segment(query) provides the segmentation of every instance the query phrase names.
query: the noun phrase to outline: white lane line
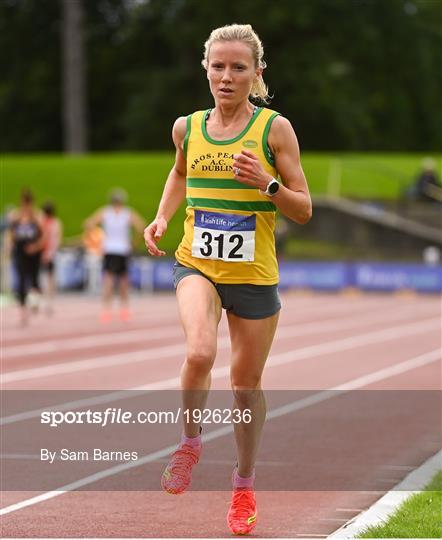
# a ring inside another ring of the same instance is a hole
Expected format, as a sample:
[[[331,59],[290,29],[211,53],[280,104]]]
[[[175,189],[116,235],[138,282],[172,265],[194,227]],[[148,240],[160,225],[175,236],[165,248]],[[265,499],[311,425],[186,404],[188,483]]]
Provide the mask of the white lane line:
[[[5,342],[3,343],[2,352],[4,358],[18,356],[22,354],[38,354],[41,352],[53,352],[56,345],[61,345],[64,350],[68,345],[72,345],[76,348],[82,348],[77,345],[83,343],[90,345],[96,344],[92,340],[92,336],[90,335],[83,337],[64,337],[57,340],[52,339],[49,341],[44,340],[37,343],[34,342],[21,345],[15,345],[5,346]],[[101,332],[95,335],[97,339],[97,345],[102,343],[107,344],[106,338],[111,338],[116,334],[108,332],[106,333]],[[144,331],[153,333],[156,329],[154,328],[142,328],[127,332],[130,336],[131,332],[140,332]],[[117,335],[124,335],[126,331],[120,327],[116,329],[117,331]],[[178,318],[176,321],[176,326],[181,328],[179,320]],[[170,322],[170,315],[167,322]],[[378,311],[379,307],[376,307],[376,311]]]
[[[415,467],[407,465],[390,465],[386,464],[388,465],[382,465],[381,468],[384,469],[394,470],[405,471],[410,471],[415,469]]]
[[[3,346],[1,352],[3,360],[25,356],[30,356],[85,349],[92,347],[105,346],[128,343],[132,345],[137,342],[144,343],[150,340],[155,340],[184,335],[179,323],[171,326],[122,331],[113,333],[100,333],[81,337],[56,339],[21,345]],[[381,317],[374,320],[371,314],[380,312],[378,306],[371,310],[365,310],[362,317],[357,318],[353,315],[337,321],[335,317],[328,319],[298,325],[292,331],[292,335],[306,335],[320,332],[321,334],[338,330],[357,327],[366,324],[377,324],[383,320],[390,322],[411,318],[415,321],[417,316],[422,314],[433,315],[435,313],[428,313],[428,308],[412,309],[398,311],[397,306],[391,309],[382,311]],[[288,328],[293,329],[293,322],[289,325],[280,325],[277,331],[276,339]]]
[[[38,417],[42,412],[47,410],[50,411],[54,410],[65,411],[82,407],[99,405],[126,399],[133,399],[136,394],[135,389],[127,389],[91,397],[50,406],[42,408],[25,411],[8,416],[0,418],[0,426],[14,423]]]
[[[296,533],[295,536],[299,537],[303,537],[322,538],[326,538],[327,536],[328,535],[324,534],[306,533]]]
[[[104,333],[80,337],[46,341],[16,346],[7,346],[2,348],[2,360],[24,356],[28,357],[42,354],[67,352],[77,350],[94,347],[130,343],[131,344],[138,341],[160,340],[167,338],[178,336],[183,336],[183,332],[180,326],[178,324],[164,327],[132,330],[113,333]]]
[[[430,482],[432,478],[442,467],[442,450],[441,450],[408,475],[390,491],[386,493],[376,502],[365,511],[351,519],[345,524],[327,537],[334,540],[342,540],[354,538],[360,534],[369,526],[375,526],[384,523],[396,510],[402,503],[415,493],[421,491]]]
[[[169,357],[184,354],[184,345],[182,343],[174,345],[158,347],[146,350],[134,351],[135,352],[99,356],[83,360],[70,361],[59,364],[10,372],[1,375],[0,382],[3,385],[13,382],[57,375],[62,374],[84,371],[101,368],[107,368],[111,366],[124,365]]]
[[[114,466],[63,486],[56,490],[50,491],[9,506],[0,510],[0,516],[19,510],[56,497],[63,494],[80,488],[125,471],[165,457],[176,449],[175,444],[149,454],[137,460]],[[269,411],[265,420],[269,420],[291,413],[332,398],[339,394],[330,390],[325,390]],[[440,351],[434,351],[406,360],[396,365],[396,374],[402,373],[434,361],[434,353]],[[229,425],[214,430],[202,436],[202,441],[207,442],[217,439],[232,432],[234,427]],[[380,380],[390,377],[389,370],[382,369],[365,376],[370,380]],[[353,389],[364,387],[363,378],[358,378],[339,386]]]
[[[385,379],[398,375],[410,370],[415,369],[436,361],[441,361],[441,351],[439,348],[430,352],[425,353],[407,361],[384,368],[374,373],[365,375],[347,383],[339,385],[334,387],[335,390],[344,391],[349,391],[378,382]]]
[[[268,412],[266,418],[273,418],[297,411],[302,408],[319,403],[338,395],[342,395],[342,393],[361,388],[369,384],[383,380],[406,372],[439,360],[441,352],[437,349],[399,363],[389,368],[385,368],[336,386],[326,390],[321,391],[291,403],[272,410]]]
[[[0,454],[0,459],[7,460],[32,460],[41,461],[41,455],[39,454]],[[281,468],[281,467],[285,468],[293,464],[291,462],[258,460],[255,462],[256,466],[267,466]],[[230,467],[232,464],[232,459],[224,460],[206,459],[205,457],[203,465],[218,465],[223,466],[227,465]],[[156,462],[161,463],[168,463],[170,459],[166,458],[158,459],[157,458]],[[54,461],[64,461],[62,457],[58,456],[54,457]],[[119,461],[125,462],[125,460],[121,460]]]
[[[33,341],[43,338],[47,339],[53,337],[54,333],[61,334],[67,332],[71,338],[92,329],[99,331],[107,329],[111,332],[122,330],[124,331],[131,322],[122,322],[117,319],[109,323],[103,324],[98,321],[98,311],[97,316],[92,318],[79,314],[77,319],[70,321],[56,319],[54,321],[49,319],[33,321],[34,325],[26,328],[8,327],[10,328],[3,327],[4,337],[4,342],[8,343],[12,341],[26,339]],[[139,326],[155,323],[162,324],[166,322],[170,323],[172,319],[179,323],[179,319],[176,310],[173,312],[164,310],[153,315],[145,314],[139,315],[135,315],[132,320],[132,324]]]
[[[137,363],[158,358],[163,358],[169,356],[184,355],[185,345],[183,343],[175,345],[112,355],[107,355],[53,365],[10,372],[1,375],[0,382],[3,385],[19,381],[102,368],[131,363]],[[437,330],[438,326],[433,329],[429,327],[434,323],[440,323],[438,316],[403,325],[396,326],[325,343],[306,348],[326,353],[338,351],[379,341],[394,339],[407,335],[417,334]],[[298,325],[295,324],[281,329],[278,333],[277,340],[292,338]],[[230,339],[226,337],[221,337],[218,342],[218,349],[224,349],[230,346]],[[318,329],[323,325],[319,324]]]
[[[270,356],[265,366],[275,367],[310,358],[350,349],[372,343],[401,337],[401,333],[395,328],[373,332],[329,342],[322,344],[305,347],[296,351],[291,351]],[[180,377],[174,377],[127,389],[92,397],[42,408],[25,411],[8,416],[0,418],[0,425],[5,425],[37,417],[44,411],[49,410],[60,410],[60,411],[112,402],[134,397],[132,391],[150,391],[180,388]],[[228,375],[230,371],[230,364],[212,369],[212,379],[218,379]],[[440,358],[440,350],[436,349],[430,353],[435,360]],[[401,327],[406,335],[412,335],[409,325]],[[394,375],[395,365],[385,370],[393,370]],[[359,379],[363,381],[368,380],[365,376]],[[424,329],[428,331],[427,324],[423,323],[425,325]],[[344,388],[337,388],[344,391]]]
[[[373,480],[376,482],[388,484],[390,485],[393,484],[393,485],[397,484],[400,479],[401,478],[377,478]]]
[[[388,302],[380,303],[379,298],[358,300],[354,305],[352,301],[337,303],[335,296],[325,296],[305,298],[301,301],[293,297],[283,297],[283,302],[286,311],[282,312],[281,320],[285,318],[287,310],[294,309],[304,318],[310,314],[321,316],[330,312],[334,314],[342,312],[357,313],[373,306],[379,311],[395,305],[398,310],[410,307],[408,303],[404,306],[398,304],[396,300],[388,298]],[[53,338],[53,331],[51,327],[51,321],[36,321],[36,326],[28,328],[24,331],[15,327],[6,328],[2,326],[4,334],[3,342],[5,345],[8,341],[26,338],[30,338],[34,341],[43,337],[47,339]],[[137,313],[134,318],[138,325],[141,321],[146,323],[159,322],[171,322],[171,312],[178,325],[179,323],[176,301],[175,298],[173,303],[164,307],[159,301],[159,310],[156,304],[153,316],[147,311],[151,306],[146,304],[146,313]],[[93,329],[98,330],[102,328],[96,317],[85,323],[84,313],[80,313],[71,321],[57,319],[56,328],[57,332],[69,330],[71,335],[80,332],[89,331]],[[112,331],[122,331],[122,324],[115,320],[116,326],[112,322],[106,327]],[[433,304],[429,302],[419,302],[415,307],[433,308]],[[86,306],[84,312],[89,313],[95,306]],[[44,322],[41,326],[37,326],[40,322]],[[97,318],[99,308],[97,303]],[[52,330],[48,334],[47,330]]]
[[[73,299],[67,299],[64,303],[60,304],[55,319],[48,319],[44,317],[34,319],[31,325],[24,330],[14,325],[7,326],[3,323],[2,328],[7,339],[40,338],[46,333],[46,337],[53,337],[54,330],[59,333],[68,329],[71,333],[94,329],[99,331],[106,328],[112,331],[121,329],[126,325],[117,319],[106,325],[101,324],[99,320],[100,306],[100,300],[97,296],[96,302],[87,303],[73,311],[72,306]],[[136,323],[156,323],[171,322],[171,315],[179,325],[179,319],[176,299],[173,295],[170,299],[160,298],[146,298],[146,302],[140,302],[132,307],[133,319]],[[307,299],[299,304],[303,306],[307,304]],[[316,302],[320,304],[320,298]],[[151,307],[154,302],[154,308]]]
[[[364,491],[360,491],[356,492],[359,494],[363,494],[370,495],[370,496],[374,494],[384,494],[385,492],[386,491],[374,490],[362,490]]]

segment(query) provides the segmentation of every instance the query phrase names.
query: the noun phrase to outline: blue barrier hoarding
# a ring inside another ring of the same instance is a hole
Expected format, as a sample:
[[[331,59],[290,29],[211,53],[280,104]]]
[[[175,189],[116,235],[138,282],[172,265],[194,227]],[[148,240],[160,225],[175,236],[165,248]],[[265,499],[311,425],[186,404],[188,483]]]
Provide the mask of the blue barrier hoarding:
[[[411,290],[432,293],[442,292],[442,266],[428,266],[420,264],[398,263],[381,263],[311,262],[304,262],[282,261],[279,266],[280,274],[280,281],[279,285],[281,290],[292,289],[307,289],[327,291],[339,291],[346,288],[352,287],[368,291],[386,291]],[[173,261],[154,261],[152,275],[153,280],[152,285],[152,290],[173,290],[172,275]]]
[[[406,263],[356,262],[330,262],[282,261],[279,263],[280,279],[279,286],[281,290],[296,289],[306,289],[322,291],[338,291],[351,287],[366,291],[381,291],[389,292],[405,290],[427,293],[442,293],[442,266]],[[56,276],[59,290],[77,290],[86,289],[90,292],[98,293],[101,288],[102,266],[100,257],[84,257],[76,252],[58,254],[56,264]],[[162,291],[173,290],[173,260],[156,260],[146,257],[133,257],[130,263],[129,274],[131,285],[140,290]],[[12,264],[11,273],[12,286],[15,290],[17,283],[17,277]]]
[[[384,291],[392,291],[408,289],[423,292],[442,292],[442,266],[427,266],[418,264],[376,263],[356,263],[351,265],[351,270],[349,278],[353,285],[363,290]]]
[[[340,262],[294,262],[284,261],[279,263],[280,279],[279,286],[281,290],[295,288],[305,288],[319,290],[328,290],[333,291],[340,290],[348,286],[348,265]]]
[[[154,263],[153,271],[152,275],[153,279],[152,285],[154,290],[173,290],[173,265],[175,261],[171,260],[166,261],[158,261]]]

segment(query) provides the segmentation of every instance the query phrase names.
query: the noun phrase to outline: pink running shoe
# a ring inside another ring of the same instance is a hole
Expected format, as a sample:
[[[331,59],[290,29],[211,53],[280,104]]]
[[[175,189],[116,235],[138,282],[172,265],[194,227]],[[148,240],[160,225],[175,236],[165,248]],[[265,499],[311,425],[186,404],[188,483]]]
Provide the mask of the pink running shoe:
[[[192,447],[186,444],[181,444],[177,450],[173,454],[161,478],[161,484],[163,489],[170,494],[182,494],[190,486],[191,480],[192,468],[198,463],[201,452],[201,446],[197,447]]]
[[[233,490],[231,504],[227,516],[228,525],[232,533],[236,535],[245,535],[250,533],[256,525],[258,512],[257,512],[255,495],[254,490],[242,488]]]

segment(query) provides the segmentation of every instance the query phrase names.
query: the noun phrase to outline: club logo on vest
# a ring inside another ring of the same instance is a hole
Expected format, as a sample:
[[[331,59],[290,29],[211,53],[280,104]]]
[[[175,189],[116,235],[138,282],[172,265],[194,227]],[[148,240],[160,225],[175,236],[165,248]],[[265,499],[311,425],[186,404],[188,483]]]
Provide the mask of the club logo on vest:
[[[252,140],[246,140],[243,142],[243,146],[249,148],[255,148],[259,145],[258,144],[256,141]]]

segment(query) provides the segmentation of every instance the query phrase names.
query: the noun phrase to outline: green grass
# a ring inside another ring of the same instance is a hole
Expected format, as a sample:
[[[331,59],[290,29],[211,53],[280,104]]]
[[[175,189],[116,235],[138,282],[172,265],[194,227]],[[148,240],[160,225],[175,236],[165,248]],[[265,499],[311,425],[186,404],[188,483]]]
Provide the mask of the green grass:
[[[83,157],[69,157],[49,154],[5,155],[1,157],[0,170],[2,210],[5,206],[17,204],[22,186],[28,186],[35,192],[38,205],[50,198],[55,202],[64,224],[65,238],[76,237],[81,233],[83,220],[98,206],[105,204],[109,190],[116,186],[124,187],[129,194],[129,203],[149,221],[154,217],[166,177],[173,163],[173,152],[158,153],[115,154],[93,154]],[[329,179],[334,174],[341,179],[338,185],[334,184],[341,194],[347,197],[396,200],[402,191],[413,179],[420,166],[423,155],[413,154],[347,154],[303,153],[302,163],[313,195],[326,194],[330,189]],[[183,228],[184,208],[181,208],[171,223],[167,235],[161,244],[171,256],[181,236]],[[439,171],[442,163],[442,156],[438,156]]]
[[[362,538],[442,538],[442,470],[433,479],[423,492],[414,495],[404,502],[399,508],[388,520],[385,524],[379,526],[367,528],[362,534],[357,537]]]

